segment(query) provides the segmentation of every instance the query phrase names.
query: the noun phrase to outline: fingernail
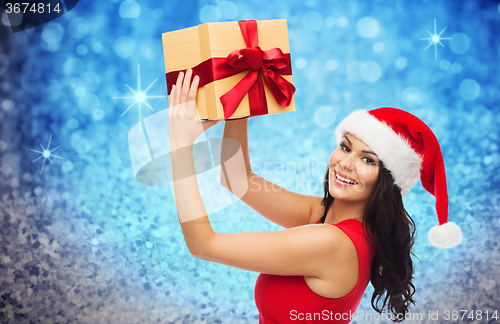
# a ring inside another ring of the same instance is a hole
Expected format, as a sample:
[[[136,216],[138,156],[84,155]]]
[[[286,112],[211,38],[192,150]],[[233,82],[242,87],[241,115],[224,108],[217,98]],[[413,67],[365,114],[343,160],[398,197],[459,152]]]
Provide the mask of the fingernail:
[[[192,69],[190,68],[188,68],[188,72],[192,72]]]
[[[196,75],[194,78],[195,80],[199,80],[199,76]]]

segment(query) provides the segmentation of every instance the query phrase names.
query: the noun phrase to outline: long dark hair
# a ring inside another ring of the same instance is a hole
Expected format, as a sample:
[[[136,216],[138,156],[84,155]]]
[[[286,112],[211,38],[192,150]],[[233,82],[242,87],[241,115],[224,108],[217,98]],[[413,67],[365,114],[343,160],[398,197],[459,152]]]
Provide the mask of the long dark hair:
[[[364,232],[368,239],[379,247],[373,260],[371,270],[371,282],[374,288],[374,292],[371,299],[372,307],[381,314],[387,306],[388,311],[396,316],[392,317],[394,322],[401,322],[404,318],[410,304],[415,304],[413,297],[415,290],[413,283],[414,264],[411,258],[415,235],[415,223],[404,208],[400,189],[395,185],[391,174],[380,161],[379,175],[373,192],[366,205],[363,218],[363,222],[370,232]],[[322,205],[326,208],[320,222],[325,222],[327,212],[333,203],[334,199],[329,193],[329,171],[327,167],[324,183],[324,196]]]

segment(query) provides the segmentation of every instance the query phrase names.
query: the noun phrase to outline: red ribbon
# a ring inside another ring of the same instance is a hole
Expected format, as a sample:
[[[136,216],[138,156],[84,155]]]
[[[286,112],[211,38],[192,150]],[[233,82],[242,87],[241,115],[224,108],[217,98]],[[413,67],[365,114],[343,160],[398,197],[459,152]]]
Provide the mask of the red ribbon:
[[[193,74],[200,77],[199,88],[209,83],[235,75],[244,71],[250,70],[248,74],[244,77],[230,90],[219,98],[223,106],[225,120],[233,115],[247,92],[249,96],[250,116],[255,116],[268,114],[267,104],[264,87],[262,82],[261,73],[266,85],[273,95],[277,103],[283,107],[289,106],[296,88],[280,75],[291,75],[290,54],[284,54],[278,47],[263,52],[258,45],[258,34],[257,23],[254,19],[247,21],[237,21],[248,48],[233,51],[225,58],[211,58],[201,63],[193,68]],[[169,95],[173,84],[175,84],[180,71],[174,71],[166,74],[168,91]]]

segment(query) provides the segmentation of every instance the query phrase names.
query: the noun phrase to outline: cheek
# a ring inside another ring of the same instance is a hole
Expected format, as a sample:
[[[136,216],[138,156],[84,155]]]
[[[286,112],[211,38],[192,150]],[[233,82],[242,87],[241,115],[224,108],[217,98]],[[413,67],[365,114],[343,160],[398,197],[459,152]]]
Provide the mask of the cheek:
[[[379,168],[375,166],[371,165],[367,166],[366,165],[358,169],[358,175],[360,179],[364,181],[367,186],[370,186],[375,184],[377,180]]]
[[[337,149],[335,149],[331,155],[329,160],[330,166],[331,168],[335,167],[335,165],[343,158],[341,157],[342,153]]]

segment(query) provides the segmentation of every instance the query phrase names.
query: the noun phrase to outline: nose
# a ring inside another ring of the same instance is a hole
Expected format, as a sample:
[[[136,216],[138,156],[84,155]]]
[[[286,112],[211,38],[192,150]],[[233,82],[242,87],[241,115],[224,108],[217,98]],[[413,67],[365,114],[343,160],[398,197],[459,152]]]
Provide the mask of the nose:
[[[343,170],[353,171],[354,167],[354,163],[353,158],[355,157],[351,154],[350,154],[346,156],[340,162],[339,160],[339,164]]]

